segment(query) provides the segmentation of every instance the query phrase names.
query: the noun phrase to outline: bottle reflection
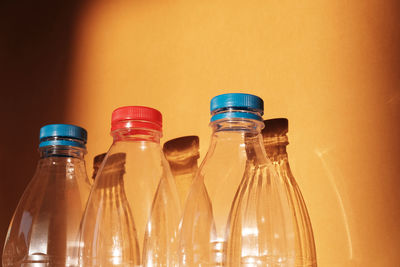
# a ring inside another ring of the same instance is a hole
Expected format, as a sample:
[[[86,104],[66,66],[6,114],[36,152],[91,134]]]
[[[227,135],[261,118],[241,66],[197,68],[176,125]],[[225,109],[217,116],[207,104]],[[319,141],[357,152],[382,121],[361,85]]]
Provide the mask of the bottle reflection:
[[[288,120],[284,118],[272,119],[264,121],[265,127],[262,131],[264,145],[268,156],[275,168],[280,178],[285,184],[290,203],[295,231],[295,246],[296,251],[295,266],[303,267],[307,266],[317,266],[316,259],[316,254],[313,233],[311,224],[307,209],[303,198],[301,192],[291,171],[288,159],[288,155],[286,151],[286,146],[289,144],[287,135],[288,129]]]
[[[135,266],[140,264],[140,256],[136,230],[130,206],[127,199],[124,186],[125,163],[126,153],[117,153],[109,155],[106,163],[103,167],[100,175],[95,181],[96,190],[92,192],[92,201],[88,204],[85,219],[84,217],[81,240],[84,242],[81,251],[82,262],[83,266]]]
[[[106,155],[106,153],[101,153],[103,154],[96,155],[93,160],[93,169],[92,178],[94,181],[96,177],[99,169]]]
[[[169,163],[173,176],[174,176],[180,200],[181,207],[184,207],[184,203],[186,199],[190,186],[196,173],[198,168],[199,148],[199,140],[198,136],[186,136],[177,138],[168,141],[164,144],[163,149],[165,156]]]
[[[318,158],[319,159],[324,170],[327,181],[325,185],[329,187],[330,196],[327,196],[327,200],[335,200],[330,206],[329,214],[334,217],[330,219],[330,225],[334,225],[335,229],[334,237],[335,243],[331,242],[329,243],[330,247],[335,247],[335,251],[343,256],[335,259],[335,261],[330,260],[329,264],[338,265],[350,264],[354,265],[357,259],[354,257],[353,240],[353,235],[350,226],[350,219],[349,215],[354,214],[351,207],[349,204],[349,197],[348,193],[345,189],[343,181],[347,180],[341,172],[339,166],[336,165],[332,157],[332,149],[330,148],[320,149],[322,148],[316,148],[315,153]],[[321,260],[328,260],[327,257]]]

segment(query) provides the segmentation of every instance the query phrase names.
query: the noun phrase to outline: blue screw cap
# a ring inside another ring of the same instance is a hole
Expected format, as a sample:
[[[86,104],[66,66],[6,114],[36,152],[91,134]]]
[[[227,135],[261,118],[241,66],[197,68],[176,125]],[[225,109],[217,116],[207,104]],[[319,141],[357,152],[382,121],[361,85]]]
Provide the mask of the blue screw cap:
[[[210,105],[210,111],[212,115],[211,122],[221,119],[231,118],[262,120],[262,118],[264,107],[263,100],[259,97],[254,95],[241,93],[230,93],[216,96],[211,100]]]
[[[87,140],[87,131],[83,128],[78,126],[65,124],[52,124],[44,126],[40,129],[40,147],[51,145],[65,145],[82,147],[86,144]],[[73,140],[45,140],[51,137],[57,137],[62,138],[71,139]],[[74,142],[73,139],[78,140],[82,142]]]
[[[254,95],[241,93],[227,93],[229,94],[224,94],[216,96],[211,99],[210,106],[210,112],[220,109],[231,108],[242,110],[253,110],[258,112],[263,116],[264,106],[263,100],[259,97]]]

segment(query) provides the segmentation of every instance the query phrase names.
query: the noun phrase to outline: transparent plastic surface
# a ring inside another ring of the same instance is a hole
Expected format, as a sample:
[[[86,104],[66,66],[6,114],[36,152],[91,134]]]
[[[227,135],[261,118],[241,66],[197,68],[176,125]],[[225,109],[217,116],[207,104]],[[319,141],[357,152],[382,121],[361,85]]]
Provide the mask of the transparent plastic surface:
[[[198,136],[185,136],[170,140],[164,144],[163,149],[164,153],[169,164],[173,175],[174,176],[178,194],[179,196],[181,206],[183,207],[195,175],[198,169],[199,147],[199,140]]]
[[[286,150],[286,146],[288,145],[288,139],[286,135],[287,130],[283,134],[278,131],[264,135],[264,143],[267,154],[276,170],[280,178],[285,184],[287,193],[290,201],[295,233],[295,247],[296,251],[295,266],[298,267],[315,267],[317,266],[315,245],[311,223],[306,206],[299,187],[291,171]]]
[[[90,185],[86,173],[83,157],[85,150],[80,148],[61,146],[49,146],[40,148],[41,156],[35,174],[21,198],[9,227],[2,258],[3,266],[22,266],[27,267],[32,266],[78,266],[79,228],[81,220],[90,190]]]
[[[213,130],[209,150],[197,173],[186,202],[182,222],[179,249],[181,266],[294,266],[294,236],[289,204],[283,181],[277,176],[275,168],[267,158],[260,132],[263,125],[262,121],[236,118],[227,118],[215,121],[210,124]]]
[[[96,155],[93,160],[93,166],[92,179],[94,180],[97,175],[97,173],[106,155],[106,153],[101,153],[103,154]]]
[[[161,133],[153,130],[118,129],[112,132],[114,141],[99,170],[89,199],[82,225],[81,239],[82,246],[80,252],[82,266],[177,266],[177,236],[179,220],[181,212],[175,184],[167,162],[164,157],[159,141]]]

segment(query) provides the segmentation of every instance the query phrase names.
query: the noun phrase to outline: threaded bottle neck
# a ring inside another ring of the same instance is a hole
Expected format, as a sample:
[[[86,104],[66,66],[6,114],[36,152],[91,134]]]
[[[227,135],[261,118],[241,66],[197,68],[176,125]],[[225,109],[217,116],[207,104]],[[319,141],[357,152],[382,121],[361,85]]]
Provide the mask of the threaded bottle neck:
[[[228,132],[247,133],[260,134],[261,131],[263,126],[264,125],[262,121],[250,119],[240,118],[226,118],[211,122],[210,125],[214,133],[218,132],[222,132],[224,131]]]
[[[219,120],[228,119],[236,119],[253,120],[262,121],[262,115],[260,111],[252,109],[248,109],[227,107],[223,108],[217,109],[211,112],[212,117],[211,118],[211,122],[214,122]]]
[[[157,130],[142,128],[121,128],[115,130],[111,132],[111,134],[114,140],[114,142],[123,141],[146,141],[155,143],[160,144],[160,139],[162,136],[162,132],[161,132]]]
[[[68,157],[83,160],[86,153],[86,149],[81,147],[70,146],[58,145],[52,145],[48,146],[40,147],[39,150],[40,158],[57,157]]]
[[[264,146],[268,157],[269,157],[271,161],[276,162],[280,161],[285,160],[287,161],[288,157],[286,148],[288,144],[289,144],[287,135],[277,135],[273,136],[264,136],[263,139]]]

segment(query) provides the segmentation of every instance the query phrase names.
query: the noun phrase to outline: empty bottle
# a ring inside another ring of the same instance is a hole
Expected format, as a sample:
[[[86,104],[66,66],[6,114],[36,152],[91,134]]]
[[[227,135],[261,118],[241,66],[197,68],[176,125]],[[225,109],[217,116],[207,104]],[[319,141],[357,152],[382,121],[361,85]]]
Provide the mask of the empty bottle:
[[[286,147],[289,144],[287,135],[288,129],[288,120],[283,118],[264,120],[265,127],[262,131],[264,145],[268,156],[275,168],[279,176],[284,182],[286,186],[288,196],[290,201],[295,235],[295,248],[296,252],[295,265],[297,267],[313,267],[317,266],[315,246],[312,228],[310,220],[306,206],[299,187],[290,169]]]
[[[199,148],[199,140],[198,136],[184,136],[167,141],[164,145],[163,148],[164,153],[168,161],[173,175],[175,179],[178,194],[180,199],[181,207],[183,207],[187,196],[188,192],[198,168]]]
[[[86,173],[84,158],[87,135],[86,130],[77,126],[60,124],[55,124],[41,127],[39,149],[40,157],[35,174],[29,184],[20,200],[9,227],[2,258],[3,266],[78,266],[79,228],[81,220],[90,190],[90,185]]]
[[[160,138],[162,134],[162,117],[160,112],[152,108],[137,106],[129,106],[116,109],[112,115],[111,134],[114,140],[96,177],[88,202],[82,225],[81,237],[82,245],[80,252],[82,266],[177,266],[177,237],[180,214],[180,207],[175,185],[168,163],[164,157],[160,143]]]
[[[183,215],[179,246],[181,266],[278,266],[283,267],[294,266],[294,236],[288,199],[285,190],[285,185],[279,178],[274,167],[268,159],[262,141],[261,130],[264,125],[262,120],[263,110],[263,100],[257,96],[246,94],[225,94],[214,97],[211,101],[211,123],[212,133],[210,146],[205,158],[200,166],[187,199]]]

